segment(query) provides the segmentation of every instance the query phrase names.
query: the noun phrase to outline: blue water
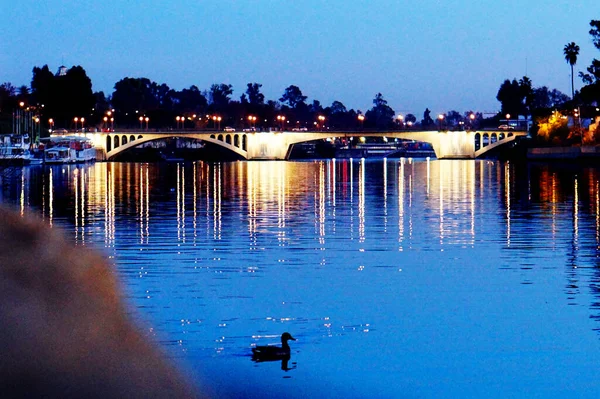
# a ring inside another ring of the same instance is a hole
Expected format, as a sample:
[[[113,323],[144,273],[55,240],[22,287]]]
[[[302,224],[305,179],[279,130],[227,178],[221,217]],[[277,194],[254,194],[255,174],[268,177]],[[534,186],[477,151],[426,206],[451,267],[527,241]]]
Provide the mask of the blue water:
[[[15,170],[3,178],[1,199],[27,214],[35,214],[64,231],[74,244],[97,247],[114,263],[132,314],[150,340],[158,343],[170,358],[182,366],[200,387],[218,397],[420,398],[595,397],[600,396],[600,270],[599,266],[600,218],[599,169],[574,165],[513,164],[497,161],[381,160],[161,164],[105,163],[83,166],[32,167]],[[252,362],[251,346],[276,343],[284,330],[296,337],[286,371],[280,362]]]

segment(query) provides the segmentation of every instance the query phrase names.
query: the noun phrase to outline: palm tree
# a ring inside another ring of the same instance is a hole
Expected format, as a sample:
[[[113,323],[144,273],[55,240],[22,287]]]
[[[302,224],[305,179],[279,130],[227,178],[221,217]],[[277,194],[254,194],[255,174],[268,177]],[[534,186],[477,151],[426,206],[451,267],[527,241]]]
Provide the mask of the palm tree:
[[[572,99],[574,99],[574,83],[573,68],[577,61],[577,57],[579,53],[580,48],[574,41],[564,46],[563,54],[564,52],[566,62],[571,65],[571,72],[572,94]]]

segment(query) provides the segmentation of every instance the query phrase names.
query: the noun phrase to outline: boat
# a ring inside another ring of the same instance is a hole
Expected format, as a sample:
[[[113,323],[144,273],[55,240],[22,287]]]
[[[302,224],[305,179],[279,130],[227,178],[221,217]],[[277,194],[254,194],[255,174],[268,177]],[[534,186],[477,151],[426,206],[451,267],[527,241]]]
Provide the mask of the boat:
[[[0,163],[14,165],[22,165],[41,164],[43,160],[41,157],[36,157],[36,153],[31,151],[31,140],[28,134],[8,134],[0,136]]]
[[[50,164],[77,163],[96,161],[96,150],[91,139],[79,136],[54,136],[40,140],[40,145],[44,150],[44,157],[45,163]]]

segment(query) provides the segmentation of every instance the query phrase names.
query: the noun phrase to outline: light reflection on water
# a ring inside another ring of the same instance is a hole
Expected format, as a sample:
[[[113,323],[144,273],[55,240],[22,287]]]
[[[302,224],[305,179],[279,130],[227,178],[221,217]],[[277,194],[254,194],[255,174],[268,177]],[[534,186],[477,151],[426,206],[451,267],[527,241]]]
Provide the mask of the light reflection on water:
[[[2,202],[13,204],[22,214],[37,213],[51,225],[63,228],[76,245],[97,246],[109,256],[123,282],[127,297],[152,339],[164,346],[170,356],[186,364],[224,396],[282,394],[291,397],[422,397],[559,395],[598,396],[598,384],[600,277],[597,266],[600,235],[598,170],[594,168],[556,168],[544,165],[518,165],[493,161],[437,161],[404,159],[291,162],[255,162],[172,164],[105,163],[20,169],[2,179]],[[290,366],[250,362],[250,345],[276,343],[283,330],[295,335]]]

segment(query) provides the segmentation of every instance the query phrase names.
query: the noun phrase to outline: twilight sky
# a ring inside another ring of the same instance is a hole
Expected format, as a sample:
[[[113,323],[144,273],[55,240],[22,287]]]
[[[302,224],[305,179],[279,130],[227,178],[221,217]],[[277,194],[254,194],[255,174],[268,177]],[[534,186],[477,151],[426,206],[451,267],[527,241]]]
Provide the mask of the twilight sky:
[[[233,84],[233,98],[238,100],[249,82],[263,83],[262,90],[267,99],[278,100],[289,84],[298,85],[310,103],[317,98],[325,107],[336,99],[353,109],[368,110],[376,93],[380,92],[397,113],[413,113],[420,118],[426,106],[435,113],[449,110],[495,112],[500,108],[495,96],[502,81],[528,75],[536,86],[549,86],[570,95],[570,69],[562,53],[565,44],[575,41],[581,48],[575,71],[585,70],[600,53],[593,46],[588,32],[590,19],[600,19],[599,0],[526,0],[484,1],[435,0],[403,1],[304,0],[300,1],[250,0],[115,0],[111,1],[67,0],[0,0],[3,15],[0,27],[0,82],[11,82],[14,86],[30,85],[32,67],[46,64],[55,72],[62,63],[66,66],[81,65],[92,80],[94,90],[110,95],[116,82],[125,77],[145,77],[179,90],[194,84],[204,91],[214,83]],[[580,78],[575,77],[576,88],[581,86]]]

